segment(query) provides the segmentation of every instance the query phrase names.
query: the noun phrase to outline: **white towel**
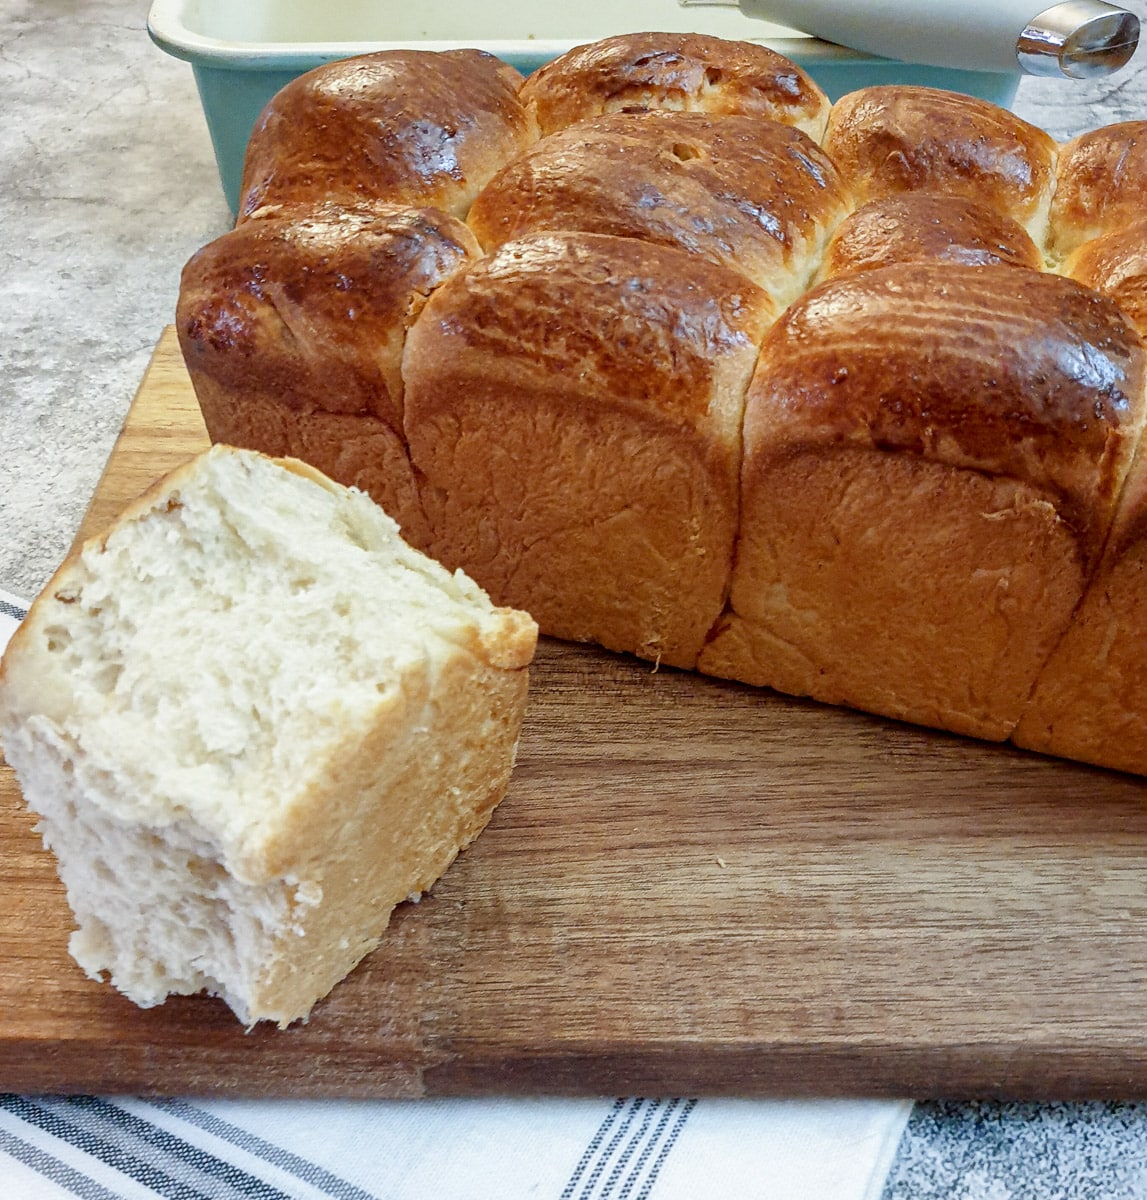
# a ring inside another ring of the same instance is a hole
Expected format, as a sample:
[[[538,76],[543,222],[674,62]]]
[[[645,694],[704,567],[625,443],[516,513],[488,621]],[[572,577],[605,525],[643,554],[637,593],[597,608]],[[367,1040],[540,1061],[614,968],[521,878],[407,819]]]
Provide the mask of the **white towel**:
[[[26,602],[0,588],[0,654],[2,654],[7,642],[25,614],[27,606]]]
[[[311,1200],[526,1200],[810,1200],[878,1200],[911,1106],[907,1103],[871,1101],[477,1099],[419,1101],[199,1100],[148,1101],[126,1098],[0,1096],[0,1174],[6,1181],[3,1195],[25,1200],[73,1197],[151,1200],[158,1196]]]
[[[411,1101],[226,1100],[8,1096],[0,1094],[0,1194],[13,1200],[153,1200],[158,1197],[216,1200],[527,1200],[878,1200],[910,1111],[908,1101],[496,1098]],[[24,614],[25,602],[0,590],[0,651]]]

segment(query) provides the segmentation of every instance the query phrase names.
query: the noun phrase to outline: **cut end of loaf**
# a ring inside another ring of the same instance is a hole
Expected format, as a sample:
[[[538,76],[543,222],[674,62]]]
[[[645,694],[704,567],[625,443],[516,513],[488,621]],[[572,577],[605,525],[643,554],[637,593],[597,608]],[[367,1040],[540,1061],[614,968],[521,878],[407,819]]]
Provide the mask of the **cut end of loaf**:
[[[208,991],[222,996],[243,1022],[297,1020],[376,944],[396,903],[428,889],[485,824],[509,782],[537,628],[527,615],[495,607],[475,585],[408,548],[391,520],[363,494],[333,484],[309,467],[218,446],[165,480],[62,567],[33,607],[5,657],[0,682],[0,740],[59,865],[78,924],[71,952],[90,975],[103,975],[143,1007],[159,1003],[169,994]]]

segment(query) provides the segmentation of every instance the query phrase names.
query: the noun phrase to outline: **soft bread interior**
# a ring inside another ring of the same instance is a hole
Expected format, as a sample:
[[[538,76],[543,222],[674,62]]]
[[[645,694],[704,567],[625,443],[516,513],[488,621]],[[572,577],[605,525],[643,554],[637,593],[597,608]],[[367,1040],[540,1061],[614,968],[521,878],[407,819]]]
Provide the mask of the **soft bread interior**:
[[[218,447],[174,476],[59,571],[11,644],[0,680],[0,724],[5,752],[58,860],[79,925],[72,952],[92,975],[109,970],[116,985],[140,1005],[203,988],[221,994],[244,1021],[301,1017],[377,940],[395,903],[430,886],[458,851],[481,829],[508,783],[536,630],[527,616],[495,608],[477,587],[406,547],[392,521],[363,494],[334,485],[310,469]]]

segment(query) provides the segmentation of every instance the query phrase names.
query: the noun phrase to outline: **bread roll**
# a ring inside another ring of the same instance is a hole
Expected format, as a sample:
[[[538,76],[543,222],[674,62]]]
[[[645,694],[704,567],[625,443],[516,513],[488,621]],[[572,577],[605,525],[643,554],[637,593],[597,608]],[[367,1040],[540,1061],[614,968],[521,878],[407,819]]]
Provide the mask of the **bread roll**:
[[[292,81],[272,98],[252,130],[241,184],[240,221],[266,205],[306,203],[316,205],[333,199],[348,205],[375,199],[415,206],[432,205],[461,218],[476,194],[495,172],[536,138],[534,123],[516,98],[521,76],[511,67],[476,49],[442,52],[394,50],[338,61],[315,68]]]
[[[476,587],[406,547],[392,522],[363,494],[338,487],[304,464],[218,447],[174,473],[60,567],[7,648],[0,671],[0,742],[59,867],[77,922],[71,953],[92,977],[108,973],[116,987],[142,1007],[204,989],[225,999],[243,1023],[298,1020],[378,943],[395,904],[427,890],[486,823],[506,789],[519,733],[536,628],[527,615],[494,608]]]
[[[571,233],[540,235],[507,244],[435,292],[408,339],[405,358],[406,428],[412,460],[426,481],[423,498],[434,534],[430,552],[449,567],[464,562],[479,584],[529,612],[556,637],[590,641],[675,666],[691,666],[724,601],[737,522],[742,404],[762,333],[774,315],[770,299],[744,277],[677,250],[623,238]]]
[[[913,191],[931,191],[972,199],[1019,223],[1040,248],[1046,243],[1049,208],[1055,180],[1056,144],[1050,136],[1004,109],[972,96],[923,87],[887,85],[861,89],[844,96],[833,107],[822,145],[853,190],[857,204]]]
[[[704,671],[996,741],[1009,737],[1046,658],[1056,646],[1094,568],[1144,420],[1144,367],[1142,345],[1114,305],[1067,279],[1014,268],[924,263],[845,275],[814,290],[781,318],[766,338],[746,404],[742,508],[729,608],[698,665]]]
[[[1084,243],[1068,257],[1062,268],[1064,274],[1113,299],[1128,317],[1142,336],[1147,336],[1147,217],[1106,235],[1098,237]]]
[[[1081,135],[1068,142],[1061,150],[1058,159],[1055,196],[1051,209],[1050,251],[1054,259],[1061,260],[1091,238],[1114,232],[1142,218],[1145,193],[1147,189],[1147,121],[1130,121],[1110,125]]]
[[[437,210],[377,203],[350,210],[329,204],[316,208],[267,208],[198,252],[184,268],[176,318],[181,345],[211,440],[304,459],[340,483],[365,489],[399,524],[412,542],[423,546],[428,536],[402,430],[403,394],[401,359],[406,333],[431,290],[481,253],[467,226]]]
[[[969,198],[926,192],[912,192],[869,202],[854,212],[838,227],[825,256],[821,275],[825,278],[853,271],[873,269],[899,263],[936,261],[967,265],[1009,264],[1038,270],[1043,268],[1043,257],[1024,229],[1011,219]]]
[[[819,142],[831,104],[821,88],[795,63],[765,46],[695,34],[637,33],[616,36],[578,47],[535,71],[522,86],[521,96],[544,136],[583,120],[611,112],[633,112],[661,109],[707,112],[716,115],[744,115],[775,120],[799,128]]]
[[[486,251],[526,234],[555,230],[592,232],[639,238],[693,252],[717,264],[743,273],[783,307],[803,291],[819,262],[829,234],[849,209],[848,196],[832,163],[803,132],[778,123],[747,117],[657,111],[633,114],[617,113],[587,121],[548,137],[503,169],[476,199],[467,221]]]

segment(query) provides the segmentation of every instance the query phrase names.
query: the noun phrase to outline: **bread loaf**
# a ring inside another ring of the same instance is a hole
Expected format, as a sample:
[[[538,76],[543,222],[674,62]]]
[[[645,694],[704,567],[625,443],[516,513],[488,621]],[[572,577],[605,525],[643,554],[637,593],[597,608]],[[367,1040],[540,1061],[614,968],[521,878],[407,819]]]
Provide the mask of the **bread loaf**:
[[[543,632],[964,733],[1111,764],[1106,742],[1147,713],[1137,662],[1145,372],[1142,341],[1147,228],[1133,202],[1144,186],[1139,122],[1092,132],[1063,145],[1009,112],[974,98],[915,86],[863,88],[831,105],[799,69],[761,48],[684,35],[638,34],[581,47],[537,72],[517,89],[526,132],[481,167],[454,207],[481,246],[459,257],[403,332],[400,415],[386,482],[369,483],[420,546],[539,620]],[[320,407],[284,386],[259,405],[242,383],[214,384],[190,345],[186,355],[214,437],[245,421],[250,445],[273,437],[277,411]],[[268,117],[256,157],[292,162],[308,136]],[[387,204],[411,204],[402,181],[360,174],[352,191]],[[419,89],[398,87],[392,107],[414,126],[423,120]],[[1091,681],[1094,711],[1085,723],[1072,696],[1097,659],[1106,664]],[[1116,765],[1147,774],[1147,737],[1129,740]],[[348,163],[374,134],[340,123]],[[204,297],[179,310],[184,347]],[[361,396],[349,421],[365,426],[378,406]],[[362,337],[348,354],[372,363],[373,341]],[[331,174],[334,200],[347,190],[341,168]],[[244,213],[264,203],[257,189],[244,199]],[[315,459],[304,430],[294,452]]]
[[[103,536],[90,541],[59,569],[13,638],[0,667],[0,742],[60,869],[77,922],[71,952],[90,975],[104,975],[140,1006],[204,989],[222,997],[244,1023],[299,1020],[377,943],[396,903],[427,890],[486,823],[507,787],[521,722],[536,628],[526,614],[495,608],[477,588],[405,546],[391,520],[364,494],[342,488],[303,464],[217,446],[156,486]]]

